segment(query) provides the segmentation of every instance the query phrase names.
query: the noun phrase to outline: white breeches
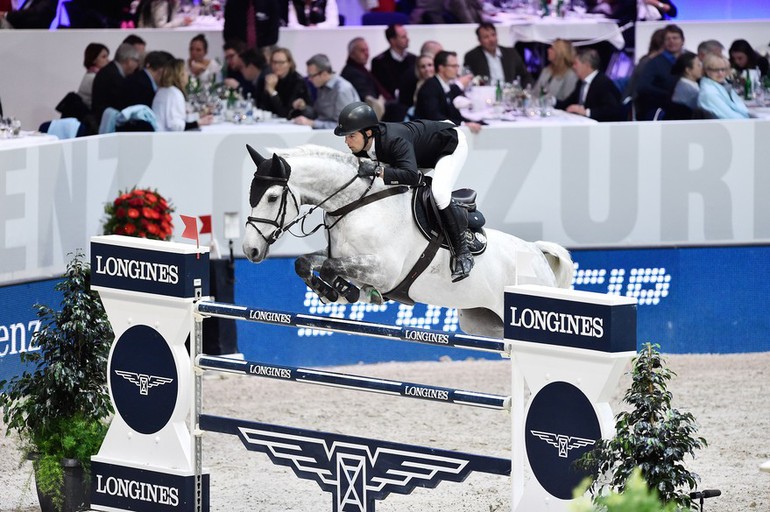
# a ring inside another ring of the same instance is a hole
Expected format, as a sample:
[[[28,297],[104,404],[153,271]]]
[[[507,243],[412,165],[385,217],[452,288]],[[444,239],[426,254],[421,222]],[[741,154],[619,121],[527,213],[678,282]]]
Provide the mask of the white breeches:
[[[455,128],[458,135],[458,145],[454,152],[439,159],[435,166],[433,175],[432,190],[437,205],[439,209],[444,209],[448,207],[451,201],[451,195],[455,183],[460,173],[468,154],[468,146],[464,132],[459,128]]]

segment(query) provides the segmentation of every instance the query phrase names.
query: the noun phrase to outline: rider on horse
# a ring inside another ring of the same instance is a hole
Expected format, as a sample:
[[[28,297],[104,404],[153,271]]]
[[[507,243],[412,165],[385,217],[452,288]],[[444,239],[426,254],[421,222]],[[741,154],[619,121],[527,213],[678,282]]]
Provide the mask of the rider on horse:
[[[358,174],[362,177],[380,177],[387,185],[403,185],[416,186],[422,183],[422,170],[434,169],[432,190],[446,235],[452,247],[453,256],[451,266],[453,283],[469,276],[474,263],[464,235],[467,224],[467,218],[461,207],[452,202],[451,195],[454,184],[467,157],[468,149],[464,133],[450,121],[435,121],[421,120],[399,123],[389,123],[379,122],[373,109],[364,102],[356,102],[348,105],[341,111],[338,124],[334,131],[335,135],[344,136],[346,144],[357,157],[368,157],[360,160]]]

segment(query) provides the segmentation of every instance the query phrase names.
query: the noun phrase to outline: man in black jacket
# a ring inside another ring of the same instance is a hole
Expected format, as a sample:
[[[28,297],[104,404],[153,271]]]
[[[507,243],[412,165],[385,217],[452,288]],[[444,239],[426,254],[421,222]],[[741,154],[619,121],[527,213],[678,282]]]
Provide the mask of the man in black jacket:
[[[126,79],[138,68],[141,56],[138,50],[132,44],[124,43],[117,48],[114,60],[102,68],[95,76],[92,89],[92,111],[97,122],[101,119],[103,113],[109,106],[119,111],[128,106],[128,99],[126,93]]]
[[[570,96],[556,103],[556,108],[572,113],[589,117],[598,121],[625,121],[625,117],[620,92],[611,79],[599,70],[600,62],[600,57],[596,49],[584,49],[579,51],[573,64],[573,68],[580,79]]]
[[[372,179],[380,178],[388,185],[404,184],[413,186],[422,183],[421,169],[434,169],[432,190],[452,251],[451,269],[453,283],[468,276],[473,266],[473,259],[463,234],[467,226],[467,218],[457,205],[451,202],[451,192],[468,154],[468,149],[464,133],[450,122],[420,121],[397,123],[379,123],[373,109],[364,102],[355,102],[346,106],[340,114],[338,126],[334,130],[335,135],[344,136],[346,144],[356,156],[363,157],[359,165],[359,176]]]
[[[58,0],[28,0],[22,5],[21,9],[12,11],[6,13],[0,12],[0,28],[29,29],[48,29],[52,23],[56,15],[58,4]]]
[[[224,12],[224,19],[223,40],[239,40],[246,43],[247,48],[257,48],[265,52],[277,43],[279,36],[279,29],[281,22],[281,2],[274,0],[228,0],[225,5]]]

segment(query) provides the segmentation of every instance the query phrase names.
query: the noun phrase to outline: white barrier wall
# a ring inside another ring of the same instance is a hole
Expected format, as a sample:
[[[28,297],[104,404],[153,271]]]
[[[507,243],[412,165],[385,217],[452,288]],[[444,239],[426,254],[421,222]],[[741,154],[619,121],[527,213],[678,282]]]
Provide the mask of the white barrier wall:
[[[598,124],[589,126],[486,127],[477,135],[468,134],[470,154],[457,186],[477,189],[478,202],[490,226],[533,240],[551,240],[569,247],[749,243],[770,240],[770,144],[770,120]],[[223,248],[224,212],[239,212],[242,223],[248,214],[248,187],[255,168],[244,149],[247,143],[260,149],[314,143],[345,150],[342,139],[325,130],[312,132],[261,134],[115,134],[0,151],[0,283],[58,274],[63,270],[67,253],[77,248],[87,248],[90,235],[101,234],[104,204],[117,196],[118,191],[135,186],[156,188],[173,202],[177,214],[198,215],[213,214],[213,227]],[[273,255],[295,255],[321,248],[325,241],[318,235],[304,240],[285,236],[272,248]],[[178,238],[184,226],[176,216],[175,233]]]

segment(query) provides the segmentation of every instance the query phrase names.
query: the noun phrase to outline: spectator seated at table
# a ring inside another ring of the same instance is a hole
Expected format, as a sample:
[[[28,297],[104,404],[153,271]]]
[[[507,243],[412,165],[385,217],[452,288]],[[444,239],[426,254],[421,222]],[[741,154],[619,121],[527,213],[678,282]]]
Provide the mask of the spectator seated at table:
[[[141,56],[138,50],[132,44],[122,43],[116,51],[114,59],[97,73],[93,81],[92,94],[92,111],[96,119],[100,120],[105,109],[109,107],[117,110],[121,110],[129,105],[126,95],[126,79],[138,68]]]
[[[414,93],[414,101],[416,104],[418,93],[425,82],[435,76],[435,70],[434,61],[435,55],[431,54],[421,54],[416,61],[416,68],[415,72],[417,77],[416,89]]]
[[[135,20],[130,12],[131,0],[112,0],[108,1],[100,0],[68,0],[63,6],[69,19],[69,28],[121,28],[121,24],[134,24]]]
[[[0,29],[48,29],[51,25],[56,15],[58,4],[58,0],[27,0],[19,9],[6,12],[0,12]]]
[[[92,92],[94,79],[97,72],[109,63],[109,49],[104,45],[100,43],[89,43],[84,51],[84,59],[83,64],[86,69],[86,72],[81,81],[77,93],[81,98],[84,104],[90,109],[92,105]]]
[[[190,77],[197,79],[205,88],[216,82],[217,82],[222,66],[217,60],[208,57],[208,42],[204,34],[198,34],[191,39],[189,46],[189,56],[186,63]]]
[[[347,80],[353,85],[361,99],[372,107],[380,120],[396,120],[399,115],[403,115],[403,109],[390,93],[366,67],[369,60],[369,45],[363,37],[356,37],[348,43],[348,58],[341,72],[341,76]]]
[[[162,75],[168,63],[174,59],[173,55],[165,51],[152,51],[147,53],[144,59],[144,69],[136,71],[125,79],[125,96],[127,105],[135,105],[140,104],[152,107],[153,101]]]
[[[587,48],[578,51],[573,66],[577,76],[580,80],[572,92],[565,100],[557,101],[556,108],[575,114],[585,116],[600,122],[613,121],[622,121],[626,120],[624,113],[620,92],[610,78],[600,71],[600,58],[598,52],[594,49]]]
[[[244,42],[247,48],[256,48],[265,53],[269,51],[271,47],[277,43],[281,24],[281,2],[274,0],[227,0],[224,7],[224,22],[223,37],[224,41],[233,40],[239,40]]]
[[[531,85],[534,81],[518,51],[514,48],[498,46],[497,30],[493,24],[483,21],[476,29],[477,38],[480,44],[465,54],[464,59],[464,65],[476,76],[488,77],[488,83],[495,84],[499,81],[503,83],[511,83],[518,78],[522,86]]]
[[[725,49],[724,45],[720,42],[713,39],[703,41],[698,45],[697,49],[697,53],[699,60],[704,61],[706,55],[711,54],[717,55],[721,57],[725,56]]]
[[[727,77],[730,72],[729,62],[726,58],[710,54],[703,61],[704,75],[700,82],[700,89],[698,97],[698,107],[712,113],[717,119],[745,119],[750,117],[748,110],[743,100],[735,91],[732,85],[727,81]]]
[[[745,82],[748,76],[750,77],[754,85],[759,85],[761,78],[767,76],[770,65],[767,58],[756,52],[749,42],[743,39],[736,39],[731,45],[729,49],[729,60],[732,70],[732,75],[740,80],[741,84]]]
[[[669,103],[677,79],[671,74],[671,69],[676,58],[682,53],[684,44],[684,34],[680,27],[672,24],[665,26],[664,49],[662,53],[649,61],[645,66],[639,77],[637,85],[637,120],[652,120],[659,108],[665,110]]]
[[[471,101],[464,97],[463,91],[455,81],[458,80],[459,65],[456,52],[440,51],[434,58],[435,75],[424,82],[417,95],[415,106],[415,118],[439,121],[449,119],[458,126],[463,125],[468,127],[472,133],[478,133],[481,129],[481,123],[473,121],[463,116],[456,104],[457,98],[463,98],[467,104]],[[465,88],[473,77],[467,74],[460,82]]]
[[[372,73],[391,96],[399,102],[400,111],[395,110],[395,105],[390,111],[387,118],[400,121],[404,119],[407,110],[413,103],[412,97],[416,82],[414,71],[416,56],[408,51],[409,39],[406,28],[401,25],[389,25],[385,31],[385,36],[390,47],[372,59],[371,69]]]
[[[125,37],[121,44],[129,44],[135,47],[140,57],[140,63],[142,61],[146,52],[146,41],[142,38],[135,34],[130,34]]]
[[[279,117],[286,118],[292,118],[306,113],[302,111],[295,111],[292,106],[295,100],[301,99],[307,104],[312,103],[305,79],[296,71],[296,64],[290,50],[286,48],[277,48],[272,52],[270,60],[270,71],[264,77],[264,86],[258,99],[258,106],[273,113]]]
[[[641,57],[636,64],[626,85],[621,95],[625,98],[629,97],[636,101],[638,79],[643,69],[650,60],[660,54],[664,50],[665,30],[661,28],[654,31],[651,36],[649,41],[647,53]]]
[[[699,81],[703,75],[703,68],[702,64],[695,53],[685,51],[677,58],[672,67],[671,73],[678,78],[672,95],[671,103],[665,112],[665,119],[693,119],[693,110],[698,109]]]
[[[222,70],[222,78],[225,86],[232,89],[240,88],[245,80],[242,74],[243,62],[240,58],[240,54],[246,50],[246,44],[239,40],[227,40],[223,46],[223,52],[225,64]]]
[[[292,121],[296,124],[310,126],[315,129],[330,129],[336,127],[343,108],[349,104],[360,100],[357,92],[350,82],[334,73],[329,58],[324,54],[316,54],[307,61],[307,75],[313,85],[317,90],[317,97],[311,109],[303,99],[296,99],[292,106],[294,110],[303,111],[307,110],[307,115],[296,116]]]
[[[483,11],[483,4],[481,0],[446,0],[443,5],[445,12],[445,16],[447,19],[447,23],[461,23],[465,24],[476,23],[480,23],[488,20]]]
[[[676,6],[671,0],[638,0],[637,5],[637,21],[657,21],[667,19],[675,18],[678,13]]]
[[[244,80],[240,83],[241,95],[245,98],[251,98],[257,102],[261,92],[264,88],[264,79],[267,69],[267,64],[263,52],[251,47],[238,56],[243,65],[241,71]]]
[[[292,28],[312,27],[329,28],[339,27],[339,14],[336,0],[288,0],[288,6],[287,27]]]
[[[578,78],[572,67],[574,60],[574,50],[572,44],[568,41],[561,39],[556,39],[549,47],[547,51],[547,56],[549,63],[541,72],[533,88],[536,93],[541,93],[548,94],[558,100],[564,100],[571,94],[577,84]]]
[[[190,25],[193,21],[191,17],[180,12],[180,0],[141,0],[137,8],[137,26],[140,28],[173,28]]]
[[[184,59],[173,59],[166,63],[160,78],[159,87],[152,103],[152,109],[157,119],[158,131],[180,131],[196,129],[201,125],[211,124],[213,119],[211,115],[202,116],[196,121],[188,121],[185,92],[189,78]]]

